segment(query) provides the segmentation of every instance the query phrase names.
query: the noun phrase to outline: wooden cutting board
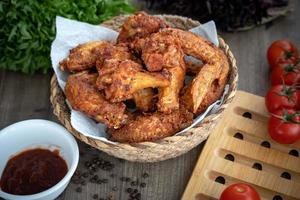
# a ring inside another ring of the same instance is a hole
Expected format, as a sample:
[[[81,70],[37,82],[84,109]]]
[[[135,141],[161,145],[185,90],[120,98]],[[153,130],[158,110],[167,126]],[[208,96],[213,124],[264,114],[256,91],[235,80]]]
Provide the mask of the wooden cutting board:
[[[268,134],[267,127],[267,123],[269,116],[264,103],[264,98],[246,92],[238,91],[233,101],[223,115],[221,120],[211,134],[201,154],[182,198],[183,200],[187,200],[200,199],[198,200],[218,199],[223,190],[229,185],[239,182],[247,183],[253,186],[259,193],[263,200],[291,200],[300,199],[300,142],[290,145],[281,145],[272,140]]]

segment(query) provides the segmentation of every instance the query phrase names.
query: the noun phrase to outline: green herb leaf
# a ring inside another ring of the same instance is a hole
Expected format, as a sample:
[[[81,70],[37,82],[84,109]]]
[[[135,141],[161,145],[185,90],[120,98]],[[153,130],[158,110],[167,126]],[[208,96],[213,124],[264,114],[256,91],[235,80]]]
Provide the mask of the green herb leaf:
[[[71,0],[2,0],[0,3],[0,21],[3,25],[0,30],[0,68],[32,74],[37,71],[45,73],[51,68],[50,59],[50,50],[51,44],[55,36],[55,18],[57,15],[93,24],[99,24],[103,21],[120,14],[125,14],[134,12],[135,8],[128,4],[126,0],[92,0],[88,1],[82,0],[75,1]]]

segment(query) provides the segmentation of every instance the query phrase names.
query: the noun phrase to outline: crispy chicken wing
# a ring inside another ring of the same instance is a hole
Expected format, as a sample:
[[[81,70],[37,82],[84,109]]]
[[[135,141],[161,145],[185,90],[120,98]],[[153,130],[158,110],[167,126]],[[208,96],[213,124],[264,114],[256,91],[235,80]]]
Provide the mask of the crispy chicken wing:
[[[126,125],[119,129],[109,129],[108,131],[111,135],[113,140],[120,142],[134,143],[146,141],[152,141],[160,139],[169,136],[173,135],[177,132],[191,124],[193,119],[193,114],[188,111],[183,107],[169,114],[165,114],[160,112],[150,113],[137,114],[131,119],[129,121]]]
[[[125,104],[121,102],[119,103],[114,103],[108,102],[100,92],[95,88],[95,84],[97,77],[97,73],[90,73],[85,71],[75,74],[71,75],[68,77],[65,89],[65,94],[67,98],[73,109],[78,110],[84,113],[93,118],[97,121],[105,124],[111,128],[118,128],[122,125],[126,123],[128,115],[124,114],[126,108]]]
[[[103,72],[108,73],[112,73],[111,69],[112,70],[113,70],[117,69],[120,62],[124,60],[129,60],[134,59],[133,55],[130,52],[126,44],[124,43],[120,43],[122,44],[108,46],[105,48],[100,48],[96,50],[99,57],[96,63],[96,67],[98,71],[99,75],[96,85],[97,86],[99,90],[104,89],[101,83],[103,78]],[[105,67],[103,67],[103,66],[106,61]]]
[[[140,90],[134,93],[133,95],[133,99],[135,103],[137,109],[143,112],[145,112],[153,110],[155,107],[155,94],[152,88],[146,88],[141,90]]]
[[[190,32],[172,28],[162,29],[158,34],[162,37],[167,37],[171,35],[175,38],[184,52],[184,53],[192,56],[196,58],[201,60],[204,64],[200,71],[189,85],[186,90],[182,98],[186,104],[189,110],[196,113],[200,105],[203,101],[206,96],[211,92],[212,84],[222,76],[227,76],[229,71],[229,64],[226,56],[223,51],[207,40],[202,37]]]
[[[134,48],[141,53],[142,57],[147,69],[150,71],[159,71],[163,69],[168,71],[171,75],[170,80],[170,84],[168,87],[160,88],[159,91],[159,98],[157,106],[159,111],[166,113],[170,113],[174,110],[177,110],[179,107],[179,93],[184,83],[185,71],[185,67],[184,54],[180,47],[177,43],[176,39],[172,36],[165,36],[161,37],[160,33],[155,33],[147,38],[139,40],[133,43]]]
[[[99,59],[97,61],[96,66],[98,71],[100,72],[102,67],[105,60],[107,60],[107,64],[108,63],[112,63],[112,65],[114,65],[113,63],[118,63],[117,60],[121,61],[126,60],[137,60],[130,52],[127,45],[124,43],[120,43],[116,45],[111,45],[104,48],[98,48],[95,52],[99,55]],[[152,108],[153,108],[153,93],[151,88],[146,88],[133,93],[133,98],[138,109],[143,110],[141,111],[146,111]],[[101,73],[97,81],[97,85],[99,89],[103,89],[101,82],[102,80]],[[110,59],[114,60],[112,62],[108,61],[108,60],[112,60]],[[117,67],[118,66],[114,66],[113,68]]]
[[[160,29],[168,27],[168,26],[163,20],[158,17],[153,16],[149,15],[144,12],[138,12],[133,15],[129,16],[122,26],[121,30],[117,39],[117,43],[124,42],[130,42],[137,38],[142,38],[159,31]]]
[[[91,68],[95,66],[98,55],[97,53],[98,49],[102,49],[107,47],[112,46],[112,44],[108,42],[104,41],[92,41],[94,42],[90,42],[82,44],[76,47],[71,50],[69,56],[59,63],[61,71],[67,71],[76,72],[86,70]]]
[[[221,73],[212,83],[210,87],[209,91],[200,104],[195,114],[198,115],[206,110],[208,106],[215,102],[216,101],[222,96],[226,82],[227,84],[229,70],[230,70],[228,65],[225,65],[222,69]],[[188,101],[187,103],[189,103]]]
[[[137,59],[133,56],[128,47],[127,44],[123,43],[118,44],[114,45],[112,44],[108,45],[102,48],[99,48],[95,49],[95,52],[98,56],[96,64],[96,67],[98,71],[100,70],[105,60],[115,59],[116,60],[133,60]]]
[[[147,72],[143,70],[141,65],[131,60],[127,60],[123,61],[111,59],[104,62],[103,66],[99,72],[99,77],[97,81],[97,87],[100,89],[104,89],[106,98],[112,102],[118,102],[133,98],[133,94],[138,91],[142,89],[152,87],[150,88],[165,87],[170,84],[167,72],[157,73],[153,73]]]
[[[143,38],[149,36],[150,34],[158,32],[160,29],[168,27],[168,26],[163,20],[158,17],[152,16],[144,12],[137,12],[133,15],[128,17],[127,19],[122,26],[121,30],[117,39],[117,43],[128,42],[130,42],[134,40],[139,38]],[[134,95],[134,100],[138,108],[144,111],[148,110],[151,107],[153,107],[153,102],[151,99],[155,98],[152,95],[152,98],[150,94],[151,89],[150,88],[148,89],[142,89],[146,91],[141,91],[135,94]],[[146,99],[139,98],[145,95]]]
[[[183,53],[180,47],[177,42],[176,38],[170,35],[163,35],[163,36],[159,33],[155,33],[151,35],[151,36],[134,41],[130,46],[139,54],[141,54],[141,57],[145,64],[148,71],[159,71],[165,68],[169,68],[180,65],[181,60],[183,60]]]
[[[170,81],[170,85],[167,87],[159,88],[158,97],[158,101],[157,105],[158,111],[166,113],[170,113],[175,110],[179,109],[179,93],[182,87],[183,87],[185,75],[185,71],[186,70],[181,67],[177,66],[172,68],[167,69],[168,71],[171,75]]]

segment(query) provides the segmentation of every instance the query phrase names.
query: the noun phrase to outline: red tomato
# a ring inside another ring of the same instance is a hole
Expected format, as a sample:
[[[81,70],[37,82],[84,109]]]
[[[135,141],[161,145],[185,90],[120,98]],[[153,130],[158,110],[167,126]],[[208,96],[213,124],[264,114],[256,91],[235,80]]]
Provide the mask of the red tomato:
[[[289,110],[282,109],[284,110],[279,110],[277,111],[270,117],[268,125],[268,131],[272,139],[282,144],[290,144],[294,143],[298,140],[300,139],[300,113],[297,113],[295,110],[291,109],[287,109]]]
[[[268,49],[267,53],[267,57],[269,64],[272,70],[275,67],[276,63],[280,62],[281,63],[290,63],[294,64],[297,62],[298,62],[299,55],[298,54],[298,50],[295,46],[294,44],[287,40],[278,40],[274,42],[273,42]]]
[[[299,67],[292,64],[277,64],[275,68],[274,67],[271,73],[271,81],[272,85],[276,85],[281,84],[290,85],[299,84],[300,82],[300,76]]]
[[[238,183],[229,186],[223,191],[221,195],[220,200],[260,200],[260,197],[256,190],[251,186],[243,183]]]
[[[294,87],[282,85],[275,85],[277,86],[272,86],[267,93],[267,94],[265,98],[265,103],[268,110],[268,111],[272,113],[278,110],[283,108],[287,108],[298,109],[300,104],[300,99],[299,101],[300,95],[299,93]]]

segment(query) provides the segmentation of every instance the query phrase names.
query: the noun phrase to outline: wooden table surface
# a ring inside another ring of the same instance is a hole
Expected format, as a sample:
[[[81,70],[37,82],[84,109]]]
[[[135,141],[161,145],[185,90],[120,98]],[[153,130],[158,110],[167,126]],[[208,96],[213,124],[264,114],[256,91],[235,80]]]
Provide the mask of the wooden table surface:
[[[80,147],[81,155],[78,169],[81,173],[86,171],[85,162],[90,160],[94,157],[99,157],[114,164],[114,168],[110,171],[99,170],[97,173],[100,179],[108,179],[108,183],[97,184],[89,182],[89,178],[87,178],[87,184],[82,186],[72,183],[68,187],[59,199],[83,200],[92,199],[94,194],[98,194],[99,198],[106,198],[110,196],[114,199],[128,199],[128,194],[125,190],[130,187],[130,182],[120,181],[120,177],[128,177],[131,179],[139,179],[140,184],[142,182],[146,183],[146,187],[139,189],[143,199],[164,200],[175,200],[180,198],[188,181],[204,143],[183,155],[173,159],[161,162],[149,164],[127,162],[127,161],[117,159],[95,149],[91,149],[85,144],[78,142]],[[268,77],[268,68],[266,58],[266,50],[271,41],[283,38],[287,38],[291,40],[300,48],[300,1],[295,0],[291,2],[295,11],[286,17],[279,19],[271,26],[262,26],[246,32],[238,33],[220,33],[231,48],[237,60],[239,71],[239,89],[254,93],[260,95],[264,95],[269,86]],[[49,84],[52,73],[45,74],[38,74],[31,76],[1,70],[0,73],[0,128],[21,120],[39,118],[57,121],[56,117],[52,114],[52,110],[49,98]],[[148,173],[150,177],[146,178],[142,177],[142,173]],[[76,192],[76,188],[80,186],[82,190],[80,193]]]

